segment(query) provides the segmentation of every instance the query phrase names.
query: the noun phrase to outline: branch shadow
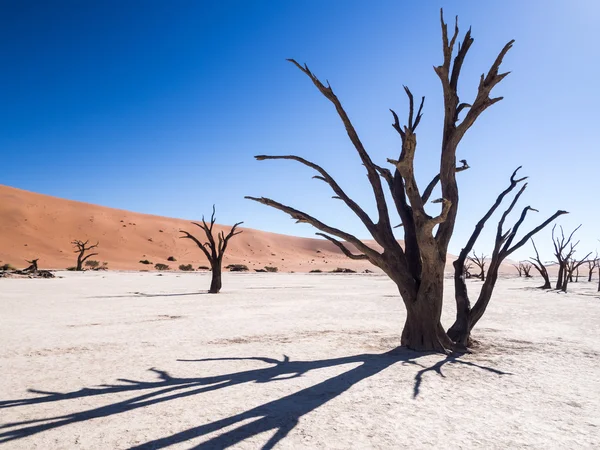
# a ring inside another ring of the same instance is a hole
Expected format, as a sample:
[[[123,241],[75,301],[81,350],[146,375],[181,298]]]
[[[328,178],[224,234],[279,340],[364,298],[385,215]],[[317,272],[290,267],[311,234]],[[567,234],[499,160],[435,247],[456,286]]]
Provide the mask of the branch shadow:
[[[204,291],[200,292],[196,292],[176,293],[155,293],[150,294],[139,292],[133,292],[129,294],[125,295],[101,296],[90,296],[86,298],[102,299],[123,298],[135,298],[158,297],[165,297],[182,296],[203,295],[208,294],[208,291]]]
[[[441,370],[445,364],[462,364],[488,371],[498,375],[507,375],[502,371],[459,359],[460,355],[451,355],[428,368],[417,361],[425,354],[413,352],[404,348],[398,348],[382,354],[360,354],[352,356],[312,361],[293,361],[286,356],[281,360],[262,357],[236,358],[211,358],[192,360],[177,360],[183,362],[231,361],[259,361],[265,363],[268,367],[212,376],[192,378],[179,378],[170,376],[167,372],[153,368],[148,369],[158,375],[158,380],[150,382],[125,379],[119,379],[120,384],[99,386],[66,393],[52,392],[30,389],[30,393],[41,394],[37,397],[0,401],[0,409],[77,399],[87,397],[131,392],[135,395],[129,399],[82,411],[48,418],[28,420],[0,425],[0,444],[20,439],[71,424],[114,415],[180,398],[192,396],[245,383],[264,383],[300,377],[313,370],[350,364],[359,364],[345,372],[309,387],[238,414],[195,427],[133,447],[135,449],[159,449],[217,432],[231,426],[238,426],[194,447],[200,449],[223,449],[263,432],[276,430],[274,434],[262,448],[271,449],[293,429],[302,417],[343,393],[359,382],[373,376],[398,362],[422,367],[415,377],[413,399],[419,395],[424,374],[430,370],[444,376]]]

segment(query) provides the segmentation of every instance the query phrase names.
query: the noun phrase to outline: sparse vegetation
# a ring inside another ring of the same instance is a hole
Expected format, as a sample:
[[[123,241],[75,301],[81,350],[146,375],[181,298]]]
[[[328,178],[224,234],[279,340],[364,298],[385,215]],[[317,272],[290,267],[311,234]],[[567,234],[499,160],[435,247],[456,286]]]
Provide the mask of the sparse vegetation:
[[[278,272],[278,268],[273,266],[265,266],[264,268],[266,272],[274,272],[272,273]]]
[[[174,262],[178,260],[173,256],[169,256],[167,259],[167,261]]]
[[[163,271],[170,270],[170,269],[169,265],[164,264],[160,263],[158,263],[154,266],[156,270]]]
[[[179,270],[182,271],[194,271],[192,264],[188,264],[186,265],[183,264],[179,265]]]
[[[314,269],[309,272],[310,273],[322,273],[323,271],[319,269]]]
[[[198,270],[210,270],[210,267],[206,266],[200,266],[199,265]]]
[[[17,270],[15,267],[8,263],[6,263],[0,266],[0,270],[5,271]]]
[[[337,268],[332,270],[331,273],[356,273],[356,271],[348,268],[339,268],[339,267]]]
[[[140,260],[139,263],[146,265],[150,265],[154,264],[150,261],[146,259],[144,260]]]
[[[85,267],[89,267],[91,269],[96,269],[100,266],[100,262],[96,260],[87,260],[85,263]]]
[[[77,271],[77,268],[74,266],[70,266],[72,267],[67,267],[66,270],[69,271]]]
[[[230,272],[234,272],[247,271],[249,270],[248,266],[243,264],[230,264],[225,267],[227,270],[228,268]]]

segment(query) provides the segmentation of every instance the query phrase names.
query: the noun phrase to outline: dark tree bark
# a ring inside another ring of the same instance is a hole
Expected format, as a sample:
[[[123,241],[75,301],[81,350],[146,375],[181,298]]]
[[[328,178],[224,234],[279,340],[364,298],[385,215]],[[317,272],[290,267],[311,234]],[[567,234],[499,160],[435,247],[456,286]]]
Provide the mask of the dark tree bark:
[[[562,225],[560,228],[561,236],[555,235],[556,224],[552,229],[552,237],[555,254],[559,267],[557,280],[555,288],[557,290],[562,290],[564,285],[566,286],[565,282],[568,283],[568,280],[564,279],[568,276],[568,270],[567,265],[570,258],[575,253],[575,249],[579,242],[573,244],[572,240],[574,233],[582,226],[581,224],[576,228],[574,229],[568,237],[565,237]]]
[[[71,242],[75,249],[74,253],[78,254],[77,258],[76,271],[83,271],[83,265],[85,261],[89,258],[93,256],[97,256],[99,253],[88,253],[86,256],[86,253],[98,247],[99,242],[93,245],[88,245],[90,240],[83,241],[79,240],[75,240]]]
[[[491,98],[490,93],[509,73],[498,73],[503,59],[512,46],[513,41],[508,42],[497,56],[488,72],[481,76],[475,98],[471,103],[461,102],[458,93],[458,83],[464,60],[473,42],[470,29],[464,36],[462,43],[457,43],[459,30],[456,22],[452,36],[448,36],[448,28],[441,15],[443,63],[433,68],[441,81],[444,100],[444,114],[440,164],[439,170],[422,194],[416,181],[413,164],[417,145],[416,130],[422,118],[424,96],[416,110],[413,94],[405,87],[409,105],[406,125],[401,125],[398,115],[393,111],[393,126],[403,142],[398,160],[387,160],[393,167],[393,172],[376,164],[372,161],[340,101],[329,84],[323,84],[309,69],[293,60],[289,60],[308,77],[324,97],[333,104],[364,167],[375,198],[377,216],[374,220],[358,205],[322,167],[299,156],[255,156],[259,160],[293,160],[318,172],[315,178],[328,184],[334,192],[334,198],[343,201],[362,222],[381,250],[373,248],[351,234],[324,223],[307,213],[265,197],[245,197],[284,212],[301,223],[308,223],[323,233],[343,251],[346,256],[364,259],[381,268],[396,284],[406,307],[407,315],[401,339],[402,345],[415,350],[444,352],[458,348],[443,329],[440,321],[442,308],[444,273],[448,245],[454,230],[459,201],[456,173],[469,168],[465,160],[457,168],[456,153],[459,144],[467,131],[487,108],[500,101],[502,97]],[[382,179],[389,191],[395,208],[401,220],[404,237],[404,248],[400,247],[392,227]],[[441,189],[441,197],[433,202],[442,205],[436,214],[430,215],[426,210],[426,204],[438,183]],[[343,241],[352,244],[359,253],[351,253]],[[460,277],[464,274],[461,266]]]
[[[473,256],[469,256],[469,261],[471,261],[479,270],[479,274],[475,276],[481,280],[481,281],[485,281],[485,272],[486,260],[487,256],[482,253],[478,256],[474,250],[473,252]]]
[[[235,223],[227,235],[222,231],[218,233],[216,241],[213,234],[213,229],[215,222],[215,207],[214,204],[209,226],[202,216],[202,223],[191,222],[195,225],[201,228],[205,233],[207,241],[203,243],[191,234],[183,230],[179,231],[184,234],[181,239],[189,239],[195,242],[205,255],[210,263],[212,276],[210,288],[208,292],[214,294],[219,293],[222,287],[222,263],[223,257],[228,245],[229,240],[234,236],[242,233],[242,230],[236,231],[237,227],[244,222]]]
[[[510,178],[510,184],[504,191],[500,193],[495,202],[482,219],[478,222],[472,235],[454,263],[455,298],[457,307],[456,320],[448,332],[448,336],[455,342],[464,346],[470,346],[471,332],[486,310],[491,298],[501,264],[505,258],[521,247],[534,235],[540,231],[562,214],[566,214],[566,211],[558,211],[549,218],[529,232],[520,240],[514,244],[513,243],[519,229],[529,211],[538,211],[528,206],[523,209],[519,218],[512,228],[505,232],[503,230],[504,222],[526,188],[527,184],[523,185],[501,217],[498,223],[494,248],[489,265],[487,277],[482,287],[475,305],[471,308],[467,287],[463,275],[463,267],[468,255],[473,248],[487,221],[501,204],[506,196],[518,186],[526,177],[518,179],[515,178],[520,167],[513,172]]]
[[[588,262],[588,282],[591,282],[592,280],[593,275],[594,271],[598,266],[598,261],[599,263],[598,257],[598,253],[596,252],[595,256],[593,259],[589,259]]]
[[[539,289],[550,289],[552,288],[550,280],[549,275],[546,268],[544,263],[541,260],[537,249],[533,240],[531,239],[534,249],[536,255],[535,258],[530,258],[533,266],[540,274],[544,280],[544,284]]]

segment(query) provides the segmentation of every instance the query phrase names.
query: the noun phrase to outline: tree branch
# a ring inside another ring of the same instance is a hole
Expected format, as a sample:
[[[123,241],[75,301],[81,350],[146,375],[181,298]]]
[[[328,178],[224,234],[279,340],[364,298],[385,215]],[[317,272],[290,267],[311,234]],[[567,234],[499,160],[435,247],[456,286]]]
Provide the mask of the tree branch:
[[[356,260],[367,260],[370,258],[365,254],[361,254],[357,255],[353,254],[339,241],[323,233],[316,233],[316,235],[321,236],[328,240],[338,247],[342,252],[346,256],[351,259]]]

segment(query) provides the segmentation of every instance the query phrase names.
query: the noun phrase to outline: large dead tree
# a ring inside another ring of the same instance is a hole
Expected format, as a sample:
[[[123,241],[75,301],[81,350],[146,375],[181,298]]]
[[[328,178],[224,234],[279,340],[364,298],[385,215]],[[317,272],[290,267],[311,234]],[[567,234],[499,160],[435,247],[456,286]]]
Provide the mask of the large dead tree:
[[[341,200],[357,215],[381,249],[370,246],[349,233],[324,223],[309,214],[268,198],[245,197],[282,211],[299,222],[310,224],[322,232],[322,236],[337,245],[348,258],[366,260],[382,269],[396,284],[407,311],[401,342],[406,347],[422,351],[455,349],[456,345],[444,330],[440,322],[442,307],[444,271],[449,242],[454,230],[459,201],[456,173],[469,167],[464,160],[458,168],[456,164],[457,147],[467,131],[487,108],[500,101],[503,97],[490,97],[491,90],[509,74],[498,72],[503,59],[513,45],[513,41],[508,42],[498,54],[487,73],[481,76],[474,101],[466,102],[459,100],[458,84],[464,60],[473,42],[470,29],[464,36],[462,43],[457,43],[459,30],[457,22],[451,37],[441,14],[443,63],[433,68],[441,81],[444,100],[444,118],[439,171],[423,191],[417,186],[413,163],[417,146],[416,131],[422,118],[424,96],[417,107],[409,88],[404,88],[408,98],[408,115],[406,124],[402,126],[398,115],[392,110],[394,128],[403,142],[398,160],[389,159],[394,171],[375,164],[367,152],[344,108],[329,83],[323,84],[309,69],[294,60],[289,60],[308,77],[324,97],[333,104],[364,167],[375,198],[377,217],[373,218],[351,199],[327,171],[320,166],[299,156],[256,156],[256,160],[293,160],[316,171],[315,178],[328,184],[334,192],[334,198]],[[389,209],[385,195],[385,188],[389,189],[394,206],[401,220],[405,246],[401,247],[394,233]],[[442,207],[436,213],[428,214],[425,206],[439,183],[442,197],[433,201]],[[359,253],[352,253],[343,241],[352,244]]]
[[[89,245],[89,240],[83,241],[79,240],[75,240],[71,242],[75,249],[74,253],[77,253],[77,258],[76,271],[83,271],[83,265],[86,260],[93,256],[97,256],[99,253],[88,253],[86,256],[86,253],[98,247],[99,242],[93,245]]]
[[[529,211],[538,211],[528,205],[523,209],[519,218],[512,227],[504,232],[504,223],[528,185],[524,183],[498,221],[494,247],[489,264],[488,273],[475,304],[471,307],[470,301],[463,273],[463,266],[469,254],[473,248],[487,221],[502,203],[505,197],[528,177],[515,178],[520,167],[513,172],[510,178],[510,184],[504,191],[500,193],[495,202],[482,219],[478,222],[472,235],[454,263],[455,298],[457,307],[456,320],[448,332],[448,336],[455,342],[463,346],[471,345],[471,331],[483,315],[491,299],[501,265],[508,256],[521,247],[534,235],[540,231],[562,214],[566,214],[566,211],[558,211],[515,243],[513,243],[521,226]]]
[[[469,261],[471,261],[479,270],[479,274],[474,276],[482,281],[485,281],[485,274],[486,260],[487,256],[482,253],[479,256],[474,250],[472,256],[468,256]]]
[[[536,256],[530,258],[531,262],[533,266],[540,274],[544,280],[544,284],[539,289],[550,289],[552,288],[548,272],[543,261],[541,260],[537,249],[535,245],[535,242],[531,239],[534,249]]]
[[[192,224],[197,226],[203,230],[207,238],[207,242],[202,242],[187,231],[181,230],[179,231],[185,235],[180,238],[193,240],[207,258],[211,267],[212,278],[209,293],[216,294],[222,289],[222,263],[223,257],[228,245],[229,240],[234,236],[242,233],[242,230],[236,231],[237,227],[244,222],[239,222],[234,225],[226,236],[223,231],[219,232],[216,240],[213,234],[213,229],[215,222],[215,207],[213,204],[213,209],[211,217],[210,224],[207,224],[203,215],[201,223],[192,222]]]
[[[560,237],[557,232],[555,236],[556,224],[552,229],[552,237],[554,249],[554,253],[558,263],[558,272],[557,281],[555,287],[556,290],[562,290],[565,277],[567,277],[568,270],[567,265],[570,259],[575,252],[579,241],[574,244],[572,242],[573,235],[582,225],[577,226],[567,238],[561,225],[560,230]]]

